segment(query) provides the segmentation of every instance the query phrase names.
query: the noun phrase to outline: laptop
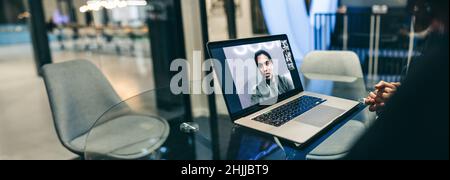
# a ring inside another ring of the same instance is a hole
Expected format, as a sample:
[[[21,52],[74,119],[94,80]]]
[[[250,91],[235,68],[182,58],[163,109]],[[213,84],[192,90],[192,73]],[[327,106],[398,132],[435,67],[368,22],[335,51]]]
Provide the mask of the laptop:
[[[305,91],[304,90],[287,35],[270,36],[208,43],[207,47],[211,58],[215,59],[213,63],[214,70],[218,78],[229,114],[233,122],[239,125],[265,133],[302,145],[358,107],[358,102]]]

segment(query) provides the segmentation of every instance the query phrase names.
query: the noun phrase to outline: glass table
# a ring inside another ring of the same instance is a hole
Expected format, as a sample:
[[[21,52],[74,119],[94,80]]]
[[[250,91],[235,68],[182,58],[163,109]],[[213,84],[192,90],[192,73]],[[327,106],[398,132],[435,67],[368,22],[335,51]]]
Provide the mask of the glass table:
[[[126,100],[112,107],[104,113],[100,117],[91,128],[86,138],[85,147],[85,160],[206,160],[215,159],[238,160],[266,160],[291,159],[300,160],[305,159],[306,155],[323,142],[347,122],[352,119],[357,119],[365,122],[370,119],[366,108],[361,106],[346,118],[319,135],[309,143],[297,146],[288,142],[276,143],[275,138],[269,135],[257,132],[253,130],[233,124],[227,113],[222,95],[212,95],[216,101],[213,107],[209,105],[207,96],[203,93],[195,93],[175,95],[169,86],[148,91]],[[309,79],[305,75],[304,80],[305,90],[355,100],[366,96],[365,84],[363,79],[357,79],[343,81],[342,79],[328,80]],[[193,92],[194,87],[201,87],[201,82],[190,82],[188,91]],[[210,114],[218,114],[216,118],[209,115]],[[210,110],[216,106],[218,111]]]

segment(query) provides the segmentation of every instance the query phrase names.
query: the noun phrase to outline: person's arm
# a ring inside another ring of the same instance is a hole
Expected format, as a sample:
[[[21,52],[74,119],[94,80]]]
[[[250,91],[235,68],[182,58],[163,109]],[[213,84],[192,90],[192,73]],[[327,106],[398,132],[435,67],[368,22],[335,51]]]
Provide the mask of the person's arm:
[[[252,104],[256,104],[260,103],[260,98],[261,96],[258,90],[258,87],[255,87],[252,92],[251,98],[251,102]]]
[[[293,81],[289,78],[285,76],[279,76],[279,78],[284,88],[285,88],[284,91],[287,92],[291,90],[295,89],[295,87]]]

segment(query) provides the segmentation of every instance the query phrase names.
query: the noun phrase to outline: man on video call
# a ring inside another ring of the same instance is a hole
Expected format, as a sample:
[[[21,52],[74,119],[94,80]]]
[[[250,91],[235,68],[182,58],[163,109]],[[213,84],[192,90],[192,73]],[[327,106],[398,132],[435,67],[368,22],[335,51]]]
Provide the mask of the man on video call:
[[[255,53],[254,59],[262,76],[265,79],[257,85],[253,90],[251,100],[253,104],[257,104],[271,99],[287,92],[295,88],[291,79],[290,78],[274,74],[274,68],[272,56],[266,51],[262,50]]]

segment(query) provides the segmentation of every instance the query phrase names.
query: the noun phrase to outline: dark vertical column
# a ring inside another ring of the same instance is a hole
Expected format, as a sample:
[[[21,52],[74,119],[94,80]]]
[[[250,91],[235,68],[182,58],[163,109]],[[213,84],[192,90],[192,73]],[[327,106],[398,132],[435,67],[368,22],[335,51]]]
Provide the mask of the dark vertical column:
[[[5,13],[4,9],[4,5],[5,1],[0,0],[0,23],[5,23],[6,21]]]
[[[106,8],[102,8],[102,24],[105,26],[107,26],[110,20],[109,16],[108,11]]]
[[[260,0],[251,0],[252,21],[252,25],[253,33],[256,34],[268,34],[267,25],[266,27],[264,16],[262,11],[261,2]]]
[[[181,0],[154,0],[150,2],[150,6],[152,6],[152,10],[150,13],[148,21],[149,33],[151,44],[151,51],[154,70],[155,84],[157,88],[170,87],[171,78],[177,73],[170,71],[170,66],[173,60],[178,59],[184,59],[186,58],[183,27],[181,13]],[[171,92],[162,93],[158,98],[161,105],[167,105],[167,107],[176,107],[172,105],[182,105],[180,99],[174,98]]]
[[[72,40],[76,41],[79,38],[78,19],[76,12],[76,11],[73,0],[66,0],[67,10],[68,8],[68,13],[70,18],[70,22],[73,32]],[[75,48],[77,49],[78,44],[75,44]]]
[[[314,50],[318,50],[318,31],[316,27],[317,27],[317,17],[318,17],[316,13],[314,16],[314,24],[313,28],[314,34],[314,48],[315,46]]]
[[[228,30],[230,40],[231,39],[236,39],[237,37],[237,31],[236,20],[236,16],[235,1],[233,0],[224,0],[225,6],[225,10],[227,18]]]
[[[307,12],[308,15],[310,15],[311,4],[311,0],[305,0],[305,5]]]
[[[73,0],[67,0],[67,4],[70,18],[72,23],[77,24],[78,24],[78,19],[76,11]]]
[[[20,22],[18,18],[18,15],[23,12],[24,12],[24,5],[22,1],[15,0],[15,1],[0,0],[0,23],[15,24]]]
[[[88,11],[84,13],[86,25],[89,26],[93,25],[94,24],[94,20],[93,16],[92,11]]]
[[[216,104],[215,94],[214,93],[210,95],[208,95],[208,102],[210,114],[210,125],[212,141],[213,157],[214,160],[220,160],[220,145],[219,141],[218,116]],[[206,60],[210,58],[208,53],[206,53],[207,48],[206,45],[209,40],[208,26],[207,11],[206,4],[205,0],[199,0],[200,4],[200,9],[202,37],[203,40],[204,56]],[[211,71],[210,71],[206,73],[208,74],[213,72]],[[214,88],[214,83],[213,86]]]
[[[171,153],[173,153],[177,159],[195,159],[195,144],[187,142],[192,142],[195,137],[191,134],[186,134],[180,131],[179,124],[186,122],[192,122],[192,119],[190,95],[174,95],[169,88],[172,77],[178,72],[170,72],[170,64],[177,59],[186,59],[186,50],[184,40],[184,33],[181,9],[181,0],[150,0],[147,23],[149,30],[149,37],[151,44],[151,51],[155,84],[156,88],[163,88],[156,91],[158,111],[162,112],[166,111],[173,114],[181,109],[184,116],[169,121],[171,128],[171,132],[167,143]]]
[[[41,75],[41,68],[46,64],[52,63],[51,55],[47,33],[46,27],[45,16],[42,4],[43,0],[28,0],[30,13],[31,13],[30,26],[30,31],[32,39],[32,43],[34,52],[34,57],[37,69],[38,74]]]

